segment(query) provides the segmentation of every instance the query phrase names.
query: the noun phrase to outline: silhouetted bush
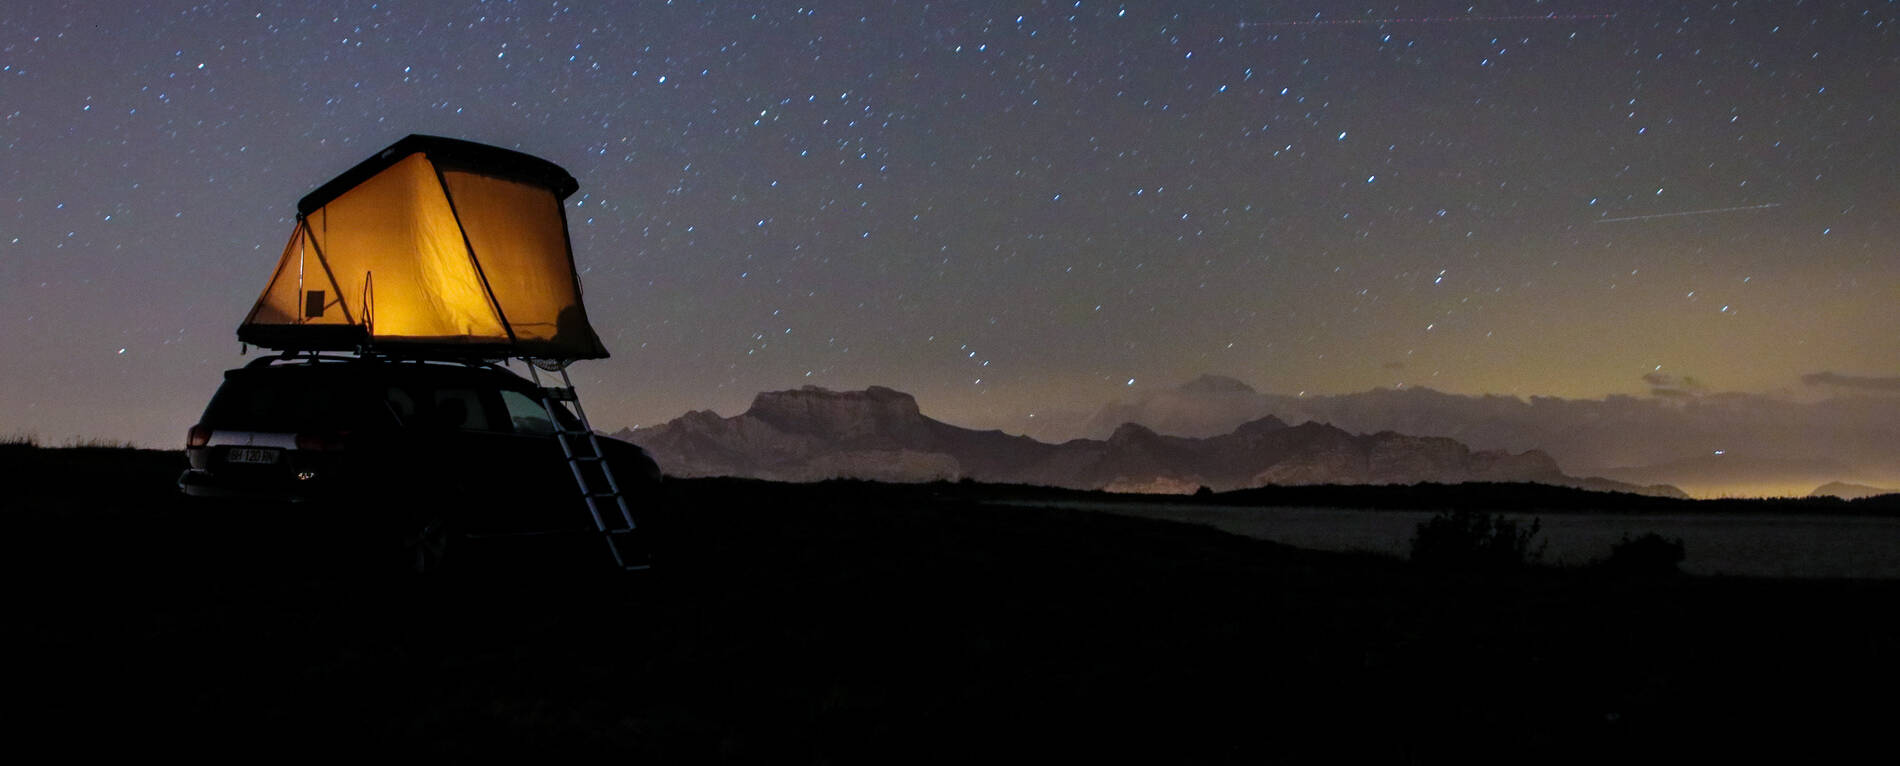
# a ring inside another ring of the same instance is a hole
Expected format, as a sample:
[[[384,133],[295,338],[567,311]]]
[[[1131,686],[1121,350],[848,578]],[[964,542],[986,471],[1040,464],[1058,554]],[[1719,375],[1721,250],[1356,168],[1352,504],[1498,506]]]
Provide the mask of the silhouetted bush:
[[[1417,532],[1411,542],[1411,559],[1417,564],[1438,569],[1462,571],[1497,570],[1522,567],[1540,561],[1546,546],[1545,542],[1532,543],[1541,529],[1541,519],[1533,519],[1527,527],[1520,529],[1518,523],[1503,516],[1461,509],[1440,513],[1417,527]]]
[[[1685,547],[1681,538],[1669,539],[1652,532],[1632,540],[1626,533],[1620,542],[1612,545],[1610,558],[1601,563],[1604,569],[1620,574],[1639,576],[1662,576],[1680,573],[1678,566],[1685,558]]]

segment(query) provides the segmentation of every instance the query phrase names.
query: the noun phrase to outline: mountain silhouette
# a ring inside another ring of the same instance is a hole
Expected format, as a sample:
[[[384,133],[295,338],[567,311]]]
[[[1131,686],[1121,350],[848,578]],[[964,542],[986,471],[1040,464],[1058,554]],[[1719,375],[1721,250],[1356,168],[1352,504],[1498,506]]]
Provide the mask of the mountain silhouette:
[[[1818,487],[1809,494],[1810,497],[1836,497],[1846,500],[1854,500],[1900,493],[1900,490],[1890,489],[1840,482],[1832,482]]]
[[[1241,424],[1271,415],[1287,422],[1319,421],[1357,433],[1393,432],[1455,439],[1477,450],[1542,451],[1569,471],[1641,484],[1668,483],[1701,496],[1799,494],[1830,479],[1890,487],[1900,479],[1892,445],[1900,442],[1900,395],[1848,392],[1811,403],[1758,394],[1717,393],[1680,397],[1610,395],[1600,400],[1455,394],[1414,387],[1311,396],[1260,393],[1234,378],[1205,374],[1182,385],[1108,403],[1085,421],[1077,433],[1088,438],[1106,438],[1124,423],[1138,423],[1163,434],[1206,438],[1228,433]]]
[[[893,481],[972,480],[1084,489],[1144,492],[1190,492],[1202,486],[1218,491],[1269,485],[1454,483],[1468,481],[1521,481],[1604,490],[1680,496],[1672,487],[1647,487],[1565,475],[1549,455],[1536,451],[1474,450],[1450,438],[1411,436],[1388,431],[1361,435],[1315,421],[1293,425],[1272,416],[1258,418],[1220,435],[1200,438],[1165,435],[1138,424],[1123,424],[1103,439],[1075,439],[1055,445],[1008,433],[961,428],[923,415],[911,395],[883,387],[844,392],[809,387],[759,394],[746,412],[729,418],[698,410],[653,428],[623,430],[613,435],[648,449],[671,476],[735,476],[787,481],[814,481],[839,477]],[[1245,393],[1221,379],[1202,379],[1208,389]]]

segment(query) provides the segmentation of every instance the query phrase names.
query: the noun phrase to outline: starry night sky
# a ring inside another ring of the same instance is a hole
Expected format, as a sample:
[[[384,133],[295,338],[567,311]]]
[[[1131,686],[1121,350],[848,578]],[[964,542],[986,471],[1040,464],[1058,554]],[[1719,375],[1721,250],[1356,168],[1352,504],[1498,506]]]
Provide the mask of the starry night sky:
[[[1900,6],[1892,2],[1390,2],[1371,7],[1335,2],[657,2],[610,4],[543,2],[10,3],[0,13],[0,342],[0,431],[177,445],[226,369],[243,363],[233,332],[268,279],[301,195],[409,132],[445,135],[519,149],[563,165],[582,182],[568,209],[589,312],[614,358],[574,368],[597,427],[655,423],[695,408],[735,414],[761,389],[884,385],[916,393],[926,413],[963,425],[1028,430],[1031,414],[1081,410],[1213,371],[1273,392],[1343,392],[1403,384],[1454,392],[1597,397],[1670,385],[1802,395],[1802,374],[1900,375]]]

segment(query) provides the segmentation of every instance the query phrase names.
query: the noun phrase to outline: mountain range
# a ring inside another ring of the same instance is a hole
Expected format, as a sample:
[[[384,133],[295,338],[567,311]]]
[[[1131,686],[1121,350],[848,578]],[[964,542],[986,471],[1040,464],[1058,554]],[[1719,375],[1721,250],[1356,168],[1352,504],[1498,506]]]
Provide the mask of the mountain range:
[[[693,411],[657,427],[622,430],[612,436],[646,447],[670,476],[735,476],[787,481],[811,481],[842,477],[890,481],[973,480],[1129,492],[1191,492],[1203,486],[1219,491],[1275,484],[1408,484],[1421,482],[1524,481],[1611,491],[1682,496],[1673,486],[1646,486],[1566,475],[1549,455],[1540,451],[1474,450],[1452,438],[1408,435],[1387,431],[1359,435],[1318,421],[1294,425],[1272,415],[1253,419],[1223,433],[1199,437],[1165,435],[1143,425],[1123,423],[1103,438],[1047,443],[1026,437],[959,427],[924,416],[910,394],[875,386],[862,391],[835,391],[814,387],[759,394],[746,412],[727,418],[710,411]]]
[[[1106,405],[1084,419],[1071,419],[1061,433],[1103,439],[1127,422],[1139,423],[1159,433],[1193,437],[1214,436],[1267,416],[1290,422],[1319,421],[1357,433],[1393,432],[1453,438],[1477,450],[1538,451],[1548,454],[1568,471],[1639,484],[1668,483],[1697,496],[1803,495],[1822,483],[1840,481],[1883,486],[1900,486],[1900,397],[1883,388],[1826,389],[1835,395],[1812,402],[1762,394],[1716,393],[1661,387],[1651,396],[1614,395],[1599,399],[1450,394],[1426,388],[1379,389],[1349,394],[1306,396],[1262,393],[1233,378],[1207,374],[1185,384]],[[1820,386],[1842,376],[1816,375],[1809,385]],[[1046,439],[1059,431],[1035,432]]]
[[[1900,489],[1883,488],[1839,482],[1833,482],[1817,488],[1810,493],[1809,497],[1835,497],[1845,500],[1854,500],[1900,493]]]

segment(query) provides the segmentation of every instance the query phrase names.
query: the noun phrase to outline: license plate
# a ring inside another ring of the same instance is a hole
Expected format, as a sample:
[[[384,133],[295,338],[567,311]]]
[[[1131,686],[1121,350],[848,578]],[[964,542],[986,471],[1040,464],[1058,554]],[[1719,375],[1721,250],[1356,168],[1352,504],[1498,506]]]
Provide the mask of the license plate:
[[[232,448],[227,454],[226,462],[235,463],[258,464],[275,464],[279,459],[280,451],[273,449],[245,448]]]

